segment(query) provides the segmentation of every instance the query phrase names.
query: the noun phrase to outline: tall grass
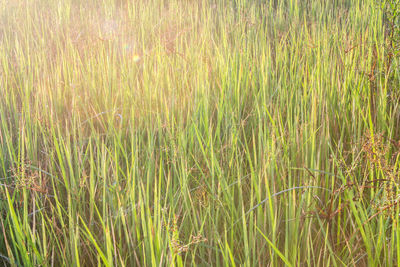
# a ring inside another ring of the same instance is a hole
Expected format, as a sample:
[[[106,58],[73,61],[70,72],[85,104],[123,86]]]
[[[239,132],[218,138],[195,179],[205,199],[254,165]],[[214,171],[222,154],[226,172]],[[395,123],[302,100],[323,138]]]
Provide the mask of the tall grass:
[[[150,0],[142,1],[105,0],[101,1],[4,0],[0,2],[0,212],[0,261],[7,266],[182,266],[187,265],[240,266],[391,266],[400,265],[399,186],[400,117],[399,102],[399,59],[388,52],[393,46],[386,11],[373,0],[320,1],[312,0],[259,1],[255,0],[215,1]]]

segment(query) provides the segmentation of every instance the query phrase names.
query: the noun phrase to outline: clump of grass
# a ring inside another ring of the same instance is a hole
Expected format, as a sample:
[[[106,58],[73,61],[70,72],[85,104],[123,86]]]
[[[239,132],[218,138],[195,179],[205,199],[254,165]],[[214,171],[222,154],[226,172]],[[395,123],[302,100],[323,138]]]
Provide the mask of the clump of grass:
[[[376,8],[376,1],[304,1],[296,0],[274,1],[177,1],[74,1],[23,0],[0,2],[0,260],[7,266],[89,266],[236,265],[255,266],[306,265],[315,266],[400,265],[400,227],[398,223],[399,109],[395,91],[398,86],[395,28],[398,13]]]

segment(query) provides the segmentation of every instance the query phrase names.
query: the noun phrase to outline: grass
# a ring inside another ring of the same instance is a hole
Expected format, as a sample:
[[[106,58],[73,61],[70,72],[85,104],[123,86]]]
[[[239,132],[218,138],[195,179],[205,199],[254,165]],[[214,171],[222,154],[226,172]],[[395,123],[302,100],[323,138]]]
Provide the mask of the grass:
[[[400,118],[399,99],[400,77],[396,38],[396,4],[383,6],[373,0],[320,1],[312,0],[259,1],[255,0],[215,1],[148,0],[144,1],[105,0],[101,1],[4,0],[0,5],[0,262],[12,266],[241,266],[400,266],[399,185]]]

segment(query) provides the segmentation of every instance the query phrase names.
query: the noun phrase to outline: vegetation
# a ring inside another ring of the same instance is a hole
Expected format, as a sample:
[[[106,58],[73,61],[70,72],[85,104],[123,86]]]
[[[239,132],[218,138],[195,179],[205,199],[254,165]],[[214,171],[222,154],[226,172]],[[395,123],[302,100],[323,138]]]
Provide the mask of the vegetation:
[[[2,0],[0,5],[0,260],[2,265],[17,266],[171,266],[197,265],[210,266],[400,266],[399,188],[400,138],[399,5],[395,0],[378,3],[374,0],[293,0],[271,1],[247,0],[148,0],[134,1],[112,0],[19,0]]]

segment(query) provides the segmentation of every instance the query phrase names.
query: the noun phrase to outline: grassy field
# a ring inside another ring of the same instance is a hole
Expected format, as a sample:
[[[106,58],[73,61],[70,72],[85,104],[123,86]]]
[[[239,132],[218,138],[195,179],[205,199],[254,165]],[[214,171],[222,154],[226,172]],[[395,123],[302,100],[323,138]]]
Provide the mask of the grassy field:
[[[400,61],[396,53],[396,22],[377,0],[284,0],[280,1],[242,0],[87,0],[2,0],[0,7],[0,265],[13,266],[306,266],[400,266],[400,260],[400,105]]]

